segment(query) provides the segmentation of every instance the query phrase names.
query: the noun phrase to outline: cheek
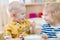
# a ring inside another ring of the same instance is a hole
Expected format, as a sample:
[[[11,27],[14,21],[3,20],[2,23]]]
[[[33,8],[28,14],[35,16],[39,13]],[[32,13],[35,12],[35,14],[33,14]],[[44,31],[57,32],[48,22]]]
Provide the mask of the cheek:
[[[19,16],[18,19],[22,20],[26,17],[23,16]]]
[[[22,14],[18,15],[17,14],[16,19],[24,19],[25,17],[25,15],[20,15]]]
[[[16,19],[20,19],[20,16],[16,16]]]
[[[45,21],[49,21],[50,20],[45,18]]]
[[[25,15],[20,15],[21,18],[25,18]]]

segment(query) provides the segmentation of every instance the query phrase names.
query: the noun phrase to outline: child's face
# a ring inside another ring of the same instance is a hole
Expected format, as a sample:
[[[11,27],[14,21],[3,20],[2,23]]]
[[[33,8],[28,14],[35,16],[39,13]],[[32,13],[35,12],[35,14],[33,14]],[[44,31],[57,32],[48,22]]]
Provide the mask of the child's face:
[[[44,19],[47,23],[51,24],[55,21],[54,20],[52,16],[50,11],[45,12],[47,13],[43,13]]]
[[[25,12],[17,12],[15,16],[15,19],[19,21],[23,21],[24,20],[26,15],[25,16]]]

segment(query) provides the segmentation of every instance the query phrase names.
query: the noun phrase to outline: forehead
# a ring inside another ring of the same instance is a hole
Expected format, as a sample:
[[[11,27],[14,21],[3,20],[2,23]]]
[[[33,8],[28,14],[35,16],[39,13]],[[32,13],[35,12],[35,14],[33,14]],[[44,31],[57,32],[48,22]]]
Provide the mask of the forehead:
[[[26,10],[19,10],[19,9],[13,12],[16,14],[21,14],[26,12]]]

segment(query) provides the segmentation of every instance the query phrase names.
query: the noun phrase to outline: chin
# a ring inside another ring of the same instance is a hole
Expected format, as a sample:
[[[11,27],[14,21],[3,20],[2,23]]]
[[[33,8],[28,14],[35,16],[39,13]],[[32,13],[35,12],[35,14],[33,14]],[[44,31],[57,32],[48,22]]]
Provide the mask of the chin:
[[[20,20],[22,22],[25,20]]]
[[[46,22],[49,24],[50,24],[50,22]]]

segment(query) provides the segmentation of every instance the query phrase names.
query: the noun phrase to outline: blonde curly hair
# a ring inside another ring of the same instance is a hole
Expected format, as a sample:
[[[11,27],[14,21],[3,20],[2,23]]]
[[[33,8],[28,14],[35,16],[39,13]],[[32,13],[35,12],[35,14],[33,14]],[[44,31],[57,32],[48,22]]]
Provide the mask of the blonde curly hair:
[[[26,11],[25,5],[24,4],[19,2],[20,1],[15,1],[11,2],[8,6],[8,9],[9,13],[14,12],[15,13],[23,11]]]

